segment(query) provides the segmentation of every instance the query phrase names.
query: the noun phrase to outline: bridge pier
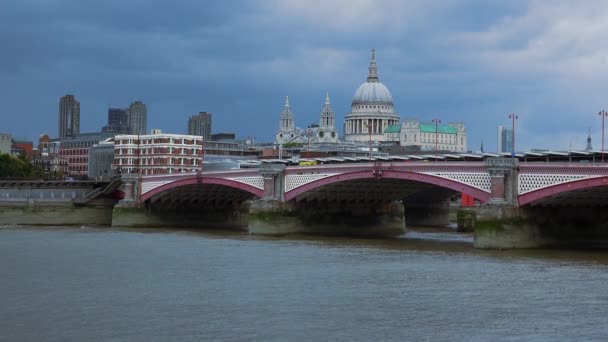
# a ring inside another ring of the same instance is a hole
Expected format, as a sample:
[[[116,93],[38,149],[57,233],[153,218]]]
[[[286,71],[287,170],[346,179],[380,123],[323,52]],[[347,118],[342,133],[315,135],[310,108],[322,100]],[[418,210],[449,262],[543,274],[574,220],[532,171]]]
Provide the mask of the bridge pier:
[[[534,220],[529,220],[524,209],[519,207],[517,194],[518,160],[514,158],[487,158],[486,163],[486,168],[491,177],[490,198],[488,203],[480,207],[467,209],[466,213],[473,221],[475,235],[474,240],[474,247],[482,249],[502,249],[525,248],[534,248],[547,245],[549,241],[540,232]]]
[[[334,235],[381,236],[397,236],[405,233],[405,225],[403,204],[399,201],[374,204],[362,203],[358,206],[354,205],[345,206],[324,203],[319,205],[315,204],[310,205],[293,202],[286,202],[260,199],[251,202],[249,217],[249,230],[250,234],[269,235],[281,235],[297,233],[308,233]]]

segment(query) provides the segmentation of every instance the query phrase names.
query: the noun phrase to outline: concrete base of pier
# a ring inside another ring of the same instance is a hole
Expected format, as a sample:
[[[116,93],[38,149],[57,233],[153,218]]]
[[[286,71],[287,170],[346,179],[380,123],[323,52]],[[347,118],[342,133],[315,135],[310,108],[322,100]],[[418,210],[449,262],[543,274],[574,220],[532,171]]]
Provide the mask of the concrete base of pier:
[[[542,247],[585,247],[608,248],[608,212],[595,208],[579,208],[531,207],[519,208],[500,206],[486,206],[467,210],[474,213],[475,217],[474,229],[475,233],[474,245],[476,248],[489,249],[535,248]]]
[[[395,202],[357,207],[334,207],[330,205],[316,206],[300,206],[296,203],[284,203],[272,200],[256,200],[251,202],[250,208],[248,229],[251,234],[268,235],[283,235],[297,233],[307,233],[333,235],[380,236],[397,236],[405,233],[405,225],[403,205],[399,202]]]
[[[185,207],[164,210],[132,202],[116,204],[112,213],[112,227],[177,227],[200,228],[219,228],[243,230],[247,230],[247,225],[248,209],[246,204],[241,204],[226,208],[197,208]]]

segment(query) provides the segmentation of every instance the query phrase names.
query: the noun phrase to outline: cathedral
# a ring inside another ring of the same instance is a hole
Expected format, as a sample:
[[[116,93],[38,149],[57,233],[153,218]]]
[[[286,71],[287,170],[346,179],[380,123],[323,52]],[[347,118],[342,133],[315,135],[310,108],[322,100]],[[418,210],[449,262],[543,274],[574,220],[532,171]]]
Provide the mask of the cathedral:
[[[399,114],[395,112],[392,95],[386,86],[379,80],[375,56],[375,50],[372,48],[367,80],[357,88],[353,96],[350,113],[346,114],[343,128],[344,136],[343,140],[350,145],[357,145],[366,144],[371,141],[376,143],[380,142],[404,146],[414,147],[423,151],[431,151],[437,149],[447,151],[462,152],[467,151],[467,135],[465,123],[459,122],[451,122],[446,125],[438,125],[422,122],[415,119],[410,119],[400,122]],[[288,96],[285,102],[284,108],[280,116],[280,126],[275,138],[275,145],[312,143],[318,145],[336,144],[340,142],[336,128],[335,115],[331,107],[329,94],[326,94],[324,106],[321,111],[319,123],[312,124],[306,129],[300,129],[296,128]]]
[[[375,58],[375,52],[373,48],[366,82],[360,85],[353,96],[351,112],[346,115],[344,126],[344,141],[349,142],[368,142],[370,138],[374,141],[385,141],[384,131],[390,126],[399,124],[399,115],[394,112],[392,96],[387,87],[379,81],[378,73]],[[303,131],[296,128],[293,114],[287,97],[280,119],[279,129],[275,137],[275,145],[294,143],[298,144],[310,142],[316,144],[337,144],[339,140],[336,124],[335,115],[331,107],[329,94],[326,94],[324,105],[321,112],[319,124],[312,125]]]

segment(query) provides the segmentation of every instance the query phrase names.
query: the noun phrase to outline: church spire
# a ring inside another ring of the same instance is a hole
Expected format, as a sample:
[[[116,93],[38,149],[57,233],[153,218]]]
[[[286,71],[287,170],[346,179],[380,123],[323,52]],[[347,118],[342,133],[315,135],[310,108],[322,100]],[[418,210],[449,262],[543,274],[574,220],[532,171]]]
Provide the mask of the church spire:
[[[284,107],[280,117],[280,130],[285,131],[291,131],[295,129],[294,116],[290,106],[289,98],[290,97],[286,96]]]
[[[369,72],[367,80],[367,82],[378,82],[378,78],[377,69],[375,58],[375,49],[372,49],[371,59],[369,67]]]
[[[326,92],[325,102],[321,113],[320,127],[331,128],[331,129],[335,128],[335,115],[331,107],[329,94]]]

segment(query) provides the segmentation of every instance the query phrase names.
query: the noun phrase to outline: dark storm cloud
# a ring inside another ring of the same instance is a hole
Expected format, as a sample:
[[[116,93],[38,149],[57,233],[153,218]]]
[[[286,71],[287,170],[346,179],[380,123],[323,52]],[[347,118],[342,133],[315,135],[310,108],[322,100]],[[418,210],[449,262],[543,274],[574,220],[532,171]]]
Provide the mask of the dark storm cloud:
[[[545,127],[564,132],[564,136],[580,130],[583,138],[590,120],[577,120],[575,125],[559,124],[572,118],[572,114],[600,104],[600,94],[593,88],[604,73],[601,50],[594,50],[596,37],[605,37],[600,14],[604,11],[600,1],[588,10],[558,1],[550,7],[539,1],[514,1],[495,3],[480,0],[431,2],[421,1],[300,1],[278,0],[256,1],[106,1],[12,0],[0,2],[0,91],[6,104],[0,130],[33,138],[42,133],[56,134],[58,98],[66,93],[74,93],[81,102],[83,131],[96,131],[105,123],[108,106],[124,106],[139,98],[149,105],[149,126],[177,133],[184,132],[187,116],[201,110],[214,112],[214,131],[234,131],[240,136],[255,135],[264,140],[272,139],[285,95],[290,95],[299,127],[318,119],[325,91],[330,92],[339,127],[349,109],[352,93],[366,77],[370,48],[376,47],[381,79],[391,90],[400,116],[426,120],[440,115],[445,122],[463,120],[469,125],[470,149],[477,149],[481,139],[494,142],[495,125],[506,123],[506,113],[520,111],[522,131],[530,134],[518,141],[536,144]],[[570,41],[584,35],[576,48],[567,48]],[[555,119],[543,124],[546,111]],[[3,120],[12,116],[19,120]]]

